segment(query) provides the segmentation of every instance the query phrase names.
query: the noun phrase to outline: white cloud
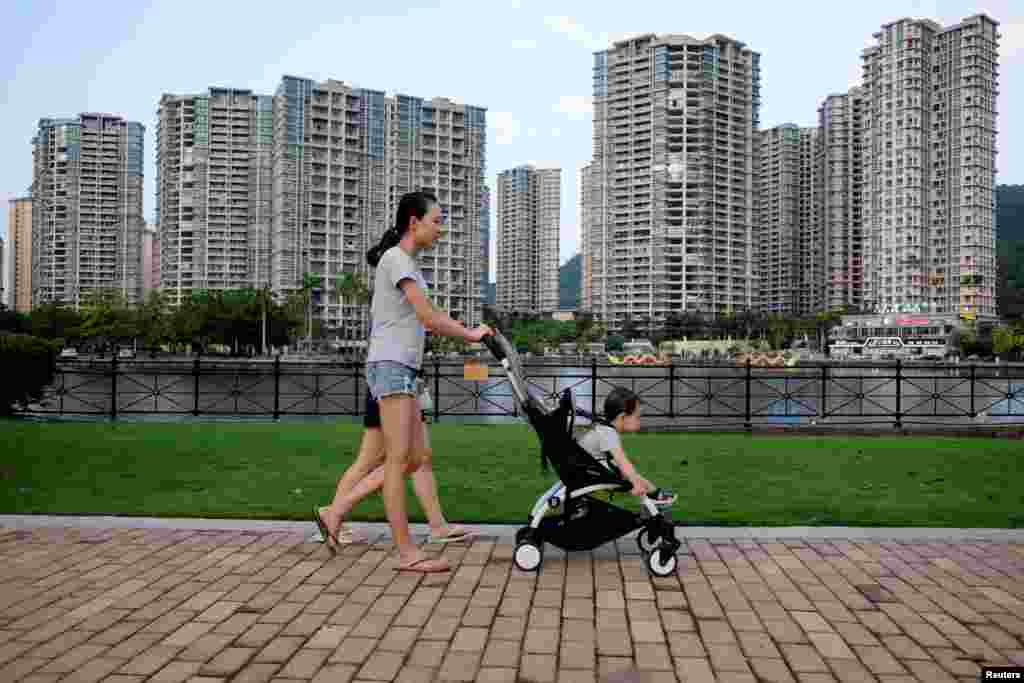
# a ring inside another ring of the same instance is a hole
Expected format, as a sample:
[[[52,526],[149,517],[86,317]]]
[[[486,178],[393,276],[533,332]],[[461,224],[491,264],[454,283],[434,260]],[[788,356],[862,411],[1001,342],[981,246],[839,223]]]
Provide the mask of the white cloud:
[[[569,16],[546,16],[543,21],[547,29],[553,32],[562,34],[590,51],[598,51],[608,49],[613,43],[639,34],[635,32],[624,32],[620,31],[596,34],[589,31],[581,24]]]
[[[501,145],[511,145],[521,132],[521,127],[520,123],[511,112],[494,112],[489,117],[493,123],[496,135],[496,144]]]
[[[1024,17],[1015,17],[1001,22],[998,28],[1001,35],[999,43],[1000,53],[1000,59],[1008,61],[1013,60],[1024,55]]]
[[[602,50],[608,47],[605,36],[596,36],[587,31],[583,26],[570,17],[566,16],[546,16],[544,20],[545,25],[550,31],[565,35],[571,40],[592,51]]]
[[[554,107],[554,111],[560,113],[567,115],[572,121],[583,121],[591,117],[593,110],[593,100],[592,96],[580,95],[562,95]]]
[[[510,48],[518,50],[532,50],[537,48],[537,41],[530,39],[513,39],[510,44]]]

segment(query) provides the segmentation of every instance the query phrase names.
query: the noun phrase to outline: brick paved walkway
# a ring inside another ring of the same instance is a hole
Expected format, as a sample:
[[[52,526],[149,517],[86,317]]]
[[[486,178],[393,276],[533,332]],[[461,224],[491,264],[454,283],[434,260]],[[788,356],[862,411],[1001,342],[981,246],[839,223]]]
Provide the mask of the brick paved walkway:
[[[686,540],[676,577],[649,578],[630,539],[591,553],[547,553],[541,575],[523,574],[513,567],[509,539],[484,537],[470,544],[431,548],[456,566],[450,574],[426,576],[398,573],[386,537],[349,547],[335,559],[305,531],[270,532],[155,529],[0,529],[0,682],[46,683],[59,681],[126,683],[316,681],[596,681],[616,670],[641,669],[647,681],[974,681],[981,664],[1024,664],[1024,543],[899,543],[820,541]]]

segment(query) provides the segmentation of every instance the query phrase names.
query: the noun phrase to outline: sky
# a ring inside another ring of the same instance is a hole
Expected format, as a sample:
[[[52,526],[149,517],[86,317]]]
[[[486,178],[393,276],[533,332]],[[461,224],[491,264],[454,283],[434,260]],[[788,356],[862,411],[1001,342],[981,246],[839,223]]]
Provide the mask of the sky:
[[[1024,120],[1024,1],[876,0],[774,3],[740,0],[727,3],[658,3],[508,0],[448,2],[289,2],[269,5],[225,0],[84,3],[55,0],[16,0],[0,16],[0,64],[3,86],[0,114],[0,236],[7,238],[8,199],[25,195],[32,180],[31,140],[40,118],[74,117],[81,112],[108,112],[145,124],[145,214],[152,223],[155,203],[155,120],[160,95],[204,93],[210,86],[241,88],[272,95],[283,75],[342,80],[356,86],[427,98],[445,96],[487,109],[487,181],[493,191],[498,172],[529,162],[562,168],[560,263],[574,255],[579,245],[578,171],[592,157],[592,52],[610,47],[610,42],[641,33],[680,33],[702,38],[714,33],[729,35],[761,53],[762,128],[781,124],[816,125],[818,104],[829,94],[845,91],[860,80],[860,54],[883,24],[903,17],[930,18],[946,25],[983,11],[1002,24],[997,173],[998,183],[1024,183],[1024,129],[1011,123]],[[495,265],[492,209],[491,280]]]

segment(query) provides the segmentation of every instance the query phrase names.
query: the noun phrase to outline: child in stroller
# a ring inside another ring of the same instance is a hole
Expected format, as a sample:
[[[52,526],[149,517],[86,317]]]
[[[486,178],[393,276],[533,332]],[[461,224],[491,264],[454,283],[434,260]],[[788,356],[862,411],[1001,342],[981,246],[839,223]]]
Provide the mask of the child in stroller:
[[[545,542],[566,550],[590,550],[639,529],[637,541],[649,570],[658,577],[673,574],[677,565],[676,552],[681,545],[664,509],[676,499],[672,494],[656,489],[638,474],[622,450],[618,435],[619,431],[634,431],[638,428],[639,400],[628,390],[613,391],[606,403],[605,420],[575,408],[570,390],[564,390],[556,406],[530,395],[517,352],[498,331],[483,338],[483,342],[503,367],[527,419],[538,435],[541,445],[542,466],[552,465],[559,478],[535,503],[526,526],[517,531],[513,561],[523,571],[537,571],[542,563]],[[640,496],[641,509],[639,514],[611,504],[606,495],[615,492],[633,492]],[[574,433],[576,415],[589,419],[595,425],[577,440]]]
[[[594,420],[590,427],[581,427],[577,429],[576,438],[581,447],[621,476],[632,485],[630,493],[636,496],[646,496],[658,507],[671,505],[677,499],[671,492],[657,488],[646,479],[639,474],[624,452],[619,434],[639,431],[641,408],[639,398],[635,393],[625,387],[615,387],[607,396],[604,403],[604,421]]]

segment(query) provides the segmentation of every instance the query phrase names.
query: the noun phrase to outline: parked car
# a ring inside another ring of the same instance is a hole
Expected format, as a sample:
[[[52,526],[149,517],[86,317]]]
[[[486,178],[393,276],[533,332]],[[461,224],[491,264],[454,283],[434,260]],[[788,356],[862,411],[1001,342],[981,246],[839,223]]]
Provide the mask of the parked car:
[[[65,359],[73,359],[78,357],[77,349],[70,347],[66,347],[62,349],[59,355],[60,358]]]
[[[118,352],[118,359],[135,359],[135,351],[130,348],[126,348],[122,349]]]

